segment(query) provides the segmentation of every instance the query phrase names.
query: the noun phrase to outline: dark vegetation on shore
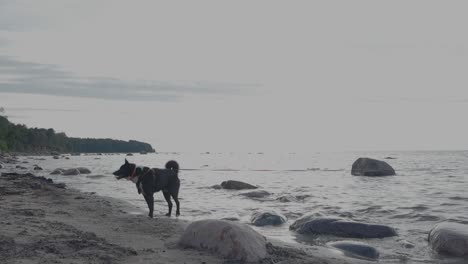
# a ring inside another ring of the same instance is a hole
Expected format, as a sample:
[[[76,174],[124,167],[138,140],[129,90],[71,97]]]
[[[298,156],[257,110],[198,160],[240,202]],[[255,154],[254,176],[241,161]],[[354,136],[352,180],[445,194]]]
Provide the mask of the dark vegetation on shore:
[[[133,140],[127,141],[110,139],[78,138],[69,137],[63,132],[58,133],[53,129],[33,128],[29,128],[24,125],[16,124],[11,123],[6,117],[0,115],[0,151],[7,152],[39,153],[46,152],[89,153],[109,153],[148,152],[153,152],[155,151],[150,144]]]

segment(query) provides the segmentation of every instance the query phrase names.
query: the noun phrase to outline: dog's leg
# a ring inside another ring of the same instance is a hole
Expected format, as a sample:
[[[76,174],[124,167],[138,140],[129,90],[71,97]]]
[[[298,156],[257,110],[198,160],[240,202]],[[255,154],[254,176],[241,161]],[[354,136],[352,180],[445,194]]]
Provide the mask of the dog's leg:
[[[144,198],[147,204],[149,211],[150,209],[150,203],[148,197],[145,195],[143,195]],[[147,215],[150,216],[150,215],[151,214]]]
[[[149,215],[152,219],[153,218],[154,202],[154,198],[153,194],[147,196],[149,196],[149,202],[150,206],[149,208],[150,210]]]
[[[170,199],[171,196],[169,192],[167,191],[163,191],[163,193],[164,197],[167,202],[169,211],[168,212],[166,215],[167,216],[171,216],[172,208],[173,204],[172,206],[171,197]]]
[[[180,214],[180,204],[178,198],[178,194],[173,195],[175,194],[172,195],[172,196],[176,204],[176,216],[177,218]]]
[[[149,217],[153,218],[154,200],[153,193],[154,193],[151,185],[146,184],[145,185],[143,181],[142,192],[144,197],[148,205],[149,211]]]
[[[145,201],[146,201],[148,206],[149,212],[148,216],[152,218],[153,218],[154,201],[154,199],[153,195],[144,195]]]

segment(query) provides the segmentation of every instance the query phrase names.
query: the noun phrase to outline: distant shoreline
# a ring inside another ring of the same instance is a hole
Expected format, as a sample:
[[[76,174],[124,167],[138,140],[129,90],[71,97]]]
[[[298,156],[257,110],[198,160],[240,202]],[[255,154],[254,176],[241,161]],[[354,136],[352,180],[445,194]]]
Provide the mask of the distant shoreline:
[[[24,125],[15,124],[11,122],[4,116],[0,116],[0,153],[4,152],[17,153],[51,153],[57,155],[64,153],[151,153],[156,151],[151,144],[134,140],[125,141],[106,138],[83,138],[69,137],[64,133],[58,133],[52,128],[47,129],[41,128],[29,128]]]

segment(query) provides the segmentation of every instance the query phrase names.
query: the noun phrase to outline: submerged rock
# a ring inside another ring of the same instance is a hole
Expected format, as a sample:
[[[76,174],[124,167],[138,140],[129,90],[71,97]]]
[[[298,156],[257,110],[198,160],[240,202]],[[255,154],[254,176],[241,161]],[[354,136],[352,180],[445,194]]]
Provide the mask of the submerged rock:
[[[21,169],[26,169],[28,168],[18,165],[14,168]]]
[[[209,188],[218,189],[222,189],[222,186],[217,184],[218,185],[214,185]]]
[[[44,170],[39,166],[35,166],[34,169],[35,170]]]
[[[386,162],[373,159],[369,158],[359,158],[353,163],[352,168],[351,174],[355,176],[390,176],[395,175],[395,170]]]
[[[398,240],[397,240],[402,247],[404,248],[411,249],[409,248],[414,248],[415,246],[414,244],[406,240],[402,239]]]
[[[240,195],[250,198],[263,198],[268,196],[271,195],[270,193],[264,190],[257,190],[259,191],[254,191],[242,193]]]
[[[277,197],[276,200],[280,202],[289,202],[296,201],[296,198],[294,196],[290,195],[282,195],[284,196]]]
[[[267,256],[266,239],[261,235],[248,226],[234,222],[219,220],[202,220],[193,222],[187,227],[179,241],[179,245],[183,247],[192,248],[211,252],[233,261],[238,261],[243,263],[248,262],[253,262],[258,263]]]
[[[280,225],[286,223],[287,219],[285,216],[277,212],[273,211],[260,211],[262,212],[257,212],[252,215],[251,219],[251,223],[256,226],[276,225]]]
[[[250,184],[239,181],[231,180],[227,180],[229,181],[224,181],[221,183],[221,187],[225,189],[237,190],[250,189],[256,189],[259,187]]]
[[[227,217],[221,218],[221,220],[232,221],[240,221],[239,217],[233,216],[231,217]]]
[[[379,251],[375,248],[371,246],[361,242],[353,241],[336,241],[338,242],[333,242],[326,244],[332,247],[336,248],[342,251],[346,254],[351,254],[349,255],[353,256],[370,259],[374,259],[374,260],[379,258]]]
[[[3,165],[1,163],[0,165],[0,169],[3,169]]]
[[[349,220],[339,218],[327,217],[318,217],[314,215],[305,215],[294,222],[290,227],[290,229],[300,234],[309,235],[332,235],[341,237],[364,238],[379,238],[395,236],[397,235],[396,230],[388,226],[356,222]]]
[[[79,168],[75,168],[81,173],[79,174],[90,174],[91,172],[92,171],[87,168],[83,167],[77,167]]]
[[[104,175],[89,175],[85,177],[93,179],[99,179],[107,177]]]
[[[78,169],[74,168],[70,169],[68,169],[62,172],[62,175],[66,176],[70,176],[79,175],[80,173],[80,171]]]
[[[457,223],[444,222],[435,226],[430,232],[428,237],[429,243],[434,251],[445,254],[456,256],[468,256],[468,225],[461,224]]]
[[[312,196],[310,195],[299,195],[295,196],[289,195],[283,195],[276,198],[276,200],[280,202],[292,202],[303,201],[308,198]]]
[[[60,157],[58,156],[53,156],[53,159],[60,159]]]
[[[63,173],[63,170],[61,169],[56,169],[49,174],[51,175],[58,175]]]

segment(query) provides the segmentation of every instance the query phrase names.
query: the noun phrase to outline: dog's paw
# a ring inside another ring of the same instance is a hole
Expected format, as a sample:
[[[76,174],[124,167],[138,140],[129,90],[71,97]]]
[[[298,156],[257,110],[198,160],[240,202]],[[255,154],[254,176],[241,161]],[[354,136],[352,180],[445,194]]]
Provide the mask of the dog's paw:
[[[177,212],[176,215],[176,217],[179,217],[180,216],[180,212]]]
[[[170,215],[172,214],[168,213],[166,214],[165,215],[165,216],[170,217],[172,216]]]

